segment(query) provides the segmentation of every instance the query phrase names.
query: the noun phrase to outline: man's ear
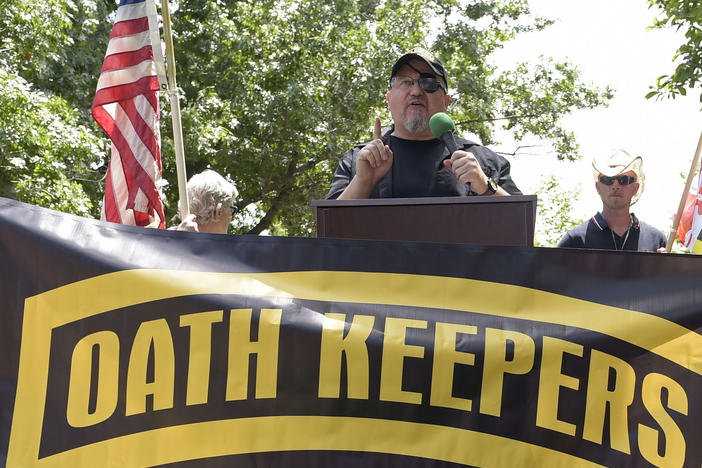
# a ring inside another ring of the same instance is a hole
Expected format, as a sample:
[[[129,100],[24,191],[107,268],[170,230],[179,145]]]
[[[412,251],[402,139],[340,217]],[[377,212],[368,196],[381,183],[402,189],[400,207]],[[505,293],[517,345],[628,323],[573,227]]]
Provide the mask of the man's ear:
[[[216,207],[214,212],[214,216],[215,220],[219,220],[222,215],[222,203],[218,203]]]

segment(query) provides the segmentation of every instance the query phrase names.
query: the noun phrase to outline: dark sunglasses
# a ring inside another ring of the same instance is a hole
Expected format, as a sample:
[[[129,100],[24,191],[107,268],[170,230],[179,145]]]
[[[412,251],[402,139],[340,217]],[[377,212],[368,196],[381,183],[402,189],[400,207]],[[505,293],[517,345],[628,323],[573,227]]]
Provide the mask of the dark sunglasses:
[[[621,186],[625,186],[630,184],[636,182],[636,177],[633,176],[623,175],[611,177],[602,175],[599,176],[599,181],[603,184],[608,186],[613,185],[615,179]]]
[[[410,88],[417,82],[422,90],[430,94],[435,92],[440,88],[445,90],[438,79],[432,75],[427,73],[422,73],[418,79],[404,76],[396,76],[391,79],[390,87],[396,87],[403,90]]]

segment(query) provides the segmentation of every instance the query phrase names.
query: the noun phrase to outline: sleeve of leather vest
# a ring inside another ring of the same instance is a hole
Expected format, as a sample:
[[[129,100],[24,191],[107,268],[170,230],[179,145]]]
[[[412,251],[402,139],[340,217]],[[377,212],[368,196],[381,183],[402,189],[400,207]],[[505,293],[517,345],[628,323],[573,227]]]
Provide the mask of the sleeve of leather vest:
[[[518,189],[510,174],[511,166],[507,159],[491,150],[481,145],[471,142],[467,140],[463,140],[463,150],[473,152],[480,163],[481,167],[486,175],[493,180],[502,188],[511,195],[522,195],[522,192]]]
[[[355,173],[355,158],[360,148],[356,147],[346,152],[339,162],[331,183],[326,199],[337,199],[349,184]]]

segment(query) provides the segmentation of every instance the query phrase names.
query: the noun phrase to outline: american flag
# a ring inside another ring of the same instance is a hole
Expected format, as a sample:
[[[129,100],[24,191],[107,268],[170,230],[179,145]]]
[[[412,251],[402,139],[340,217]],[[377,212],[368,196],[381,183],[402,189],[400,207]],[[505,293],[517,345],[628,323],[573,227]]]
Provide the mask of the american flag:
[[[697,253],[700,249],[694,249],[695,244],[702,229],[702,170],[698,176],[697,186],[693,186],[688,194],[684,210],[679,222],[676,235],[680,242],[690,251],[694,251]]]
[[[158,25],[156,6],[153,0],[121,0],[116,15],[92,107],[92,116],[112,141],[111,157],[107,173],[101,219],[113,222],[142,226],[158,224],[159,228],[165,228],[165,217],[158,187],[161,182],[162,167],[161,163],[158,92],[161,83],[165,83],[165,77]]]

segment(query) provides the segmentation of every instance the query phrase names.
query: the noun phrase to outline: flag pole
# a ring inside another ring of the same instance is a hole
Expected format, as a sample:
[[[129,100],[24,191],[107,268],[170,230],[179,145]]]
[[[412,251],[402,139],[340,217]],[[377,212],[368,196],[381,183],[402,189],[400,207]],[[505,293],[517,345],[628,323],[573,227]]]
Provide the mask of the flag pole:
[[[161,0],[162,10],[162,16],[166,49],[168,92],[171,106],[174,144],[179,197],[179,210],[183,218],[189,215],[189,206],[186,187],[186,182],[187,178],[186,173],[182,133],[181,115],[178,92],[176,82],[176,74],[172,33],[168,0]]]
[[[665,251],[670,252],[676,235],[677,229],[683,213],[690,188],[697,169],[699,166],[700,155],[702,152],[702,134],[701,132],[696,150],[687,178],[685,186],[673,224],[667,240]]]

